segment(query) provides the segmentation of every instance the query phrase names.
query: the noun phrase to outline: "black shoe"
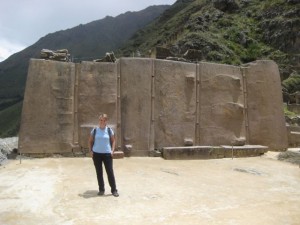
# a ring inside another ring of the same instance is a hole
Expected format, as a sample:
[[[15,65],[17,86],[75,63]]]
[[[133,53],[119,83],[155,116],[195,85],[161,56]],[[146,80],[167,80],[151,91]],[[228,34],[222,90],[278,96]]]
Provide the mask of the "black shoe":
[[[97,195],[102,196],[104,195],[104,191],[99,191]]]
[[[117,191],[113,191],[115,192],[112,192],[112,195],[115,197],[119,197],[119,195]]]

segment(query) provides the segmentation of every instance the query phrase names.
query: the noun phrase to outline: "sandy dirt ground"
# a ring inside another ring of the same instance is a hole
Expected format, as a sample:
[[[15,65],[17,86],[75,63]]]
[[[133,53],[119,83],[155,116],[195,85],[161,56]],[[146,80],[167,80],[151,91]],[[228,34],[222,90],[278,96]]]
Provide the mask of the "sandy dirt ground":
[[[106,192],[104,196],[97,196],[97,184],[95,171],[91,158],[52,158],[23,160],[21,164],[18,160],[10,160],[8,164],[0,167],[0,225],[15,225],[24,224],[28,225],[47,224],[79,225],[110,224],[188,224],[251,225],[256,224],[277,225],[300,225],[300,166],[275,160],[274,153],[268,153],[261,157],[232,159],[167,161],[161,158],[127,158],[114,160],[115,175],[120,196],[116,198],[110,194],[110,189],[106,180]]]

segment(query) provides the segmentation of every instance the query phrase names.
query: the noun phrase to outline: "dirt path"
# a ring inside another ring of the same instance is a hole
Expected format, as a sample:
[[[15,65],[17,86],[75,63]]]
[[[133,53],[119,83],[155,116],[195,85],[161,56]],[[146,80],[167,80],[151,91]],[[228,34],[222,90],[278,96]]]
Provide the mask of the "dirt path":
[[[116,179],[120,197],[116,198],[111,195],[106,181],[106,195],[102,197],[97,197],[97,185],[95,171],[90,158],[54,158],[27,160],[23,160],[21,165],[18,161],[10,161],[7,165],[0,167],[0,225],[27,224],[35,225],[46,224],[81,225],[106,224],[203,224],[237,225],[270,224],[275,225],[300,224],[300,170],[298,166],[272,159],[272,152],[262,157],[235,159],[176,161],[167,161],[160,158],[127,158],[114,161]]]

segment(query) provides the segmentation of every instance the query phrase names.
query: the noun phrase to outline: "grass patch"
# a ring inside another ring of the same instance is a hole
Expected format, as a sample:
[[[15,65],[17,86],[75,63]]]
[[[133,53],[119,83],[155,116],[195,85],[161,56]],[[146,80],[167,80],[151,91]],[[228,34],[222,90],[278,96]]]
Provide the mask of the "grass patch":
[[[19,102],[1,111],[0,112],[0,138],[2,138],[16,136],[18,133],[20,125],[21,114],[22,108],[22,103],[24,102]]]
[[[289,117],[293,117],[297,116],[297,114],[288,110],[287,105],[284,105],[284,115]]]

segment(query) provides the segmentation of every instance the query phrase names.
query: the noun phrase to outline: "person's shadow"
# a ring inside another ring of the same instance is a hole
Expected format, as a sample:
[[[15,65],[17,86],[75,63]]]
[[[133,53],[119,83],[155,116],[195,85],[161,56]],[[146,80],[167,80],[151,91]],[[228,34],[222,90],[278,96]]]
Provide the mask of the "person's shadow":
[[[98,195],[98,191],[96,190],[88,190],[83,193],[81,194],[78,194],[79,196],[87,199],[90,198],[97,197],[101,197]],[[106,197],[112,195],[110,194],[106,195],[101,196],[103,197]]]
[[[88,190],[83,193],[81,194],[78,194],[79,196],[87,199],[89,198],[98,197],[98,191],[96,190]]]

